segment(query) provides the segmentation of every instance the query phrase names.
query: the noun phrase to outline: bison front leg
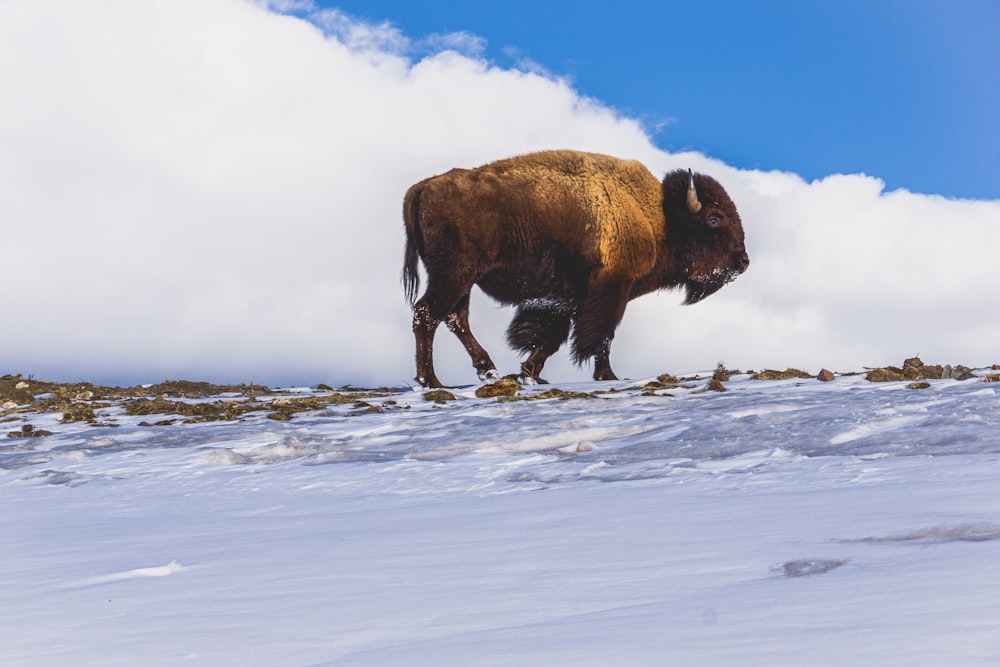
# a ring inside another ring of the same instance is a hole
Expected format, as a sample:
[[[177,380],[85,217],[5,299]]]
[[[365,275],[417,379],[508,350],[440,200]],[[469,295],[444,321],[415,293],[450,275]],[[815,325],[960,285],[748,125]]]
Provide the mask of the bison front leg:
[[[609,339],[604,342],[594,359],[594,374],[593,376],[595,380],[617,380],[619,379],[612,370],[610,364],[610,348],[611,340]]]
[[[595,281],[590,287],[574,323],[572,356],[577,364],[582,364],[590,359],[594,360],[594,380],[618,380],[610,365],[610,347],[617,327],[623,316],[630,292],[631,284],[624,281]]]
[[[466,293],[445,320],[447,327],[456,335],[467,351],[480,380],[496,379],[498,375],[495,365],[488,354],[471,332],[468,319],[470,295]]]

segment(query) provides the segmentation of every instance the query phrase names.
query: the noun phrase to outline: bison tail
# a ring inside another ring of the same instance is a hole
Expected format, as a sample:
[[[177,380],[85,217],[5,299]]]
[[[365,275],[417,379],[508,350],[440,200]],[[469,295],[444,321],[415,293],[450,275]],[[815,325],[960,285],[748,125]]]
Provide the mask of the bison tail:
[[[420,279],[417,267],[422,250],[423,241],[419,223],[419,190],[416,186],[408,191],[404,200],[404,215],[406,242],[404,257],[404,264],[401,276],[405,297],[412,306],[416,301],[420,283]]]
[[[417,246],[411,235],[407,232],[407,238],[402,276],[402,280],[405,297],[412,306],[415,303],[419,289],[420,279],[417,269],[418,257],[418,251]]]

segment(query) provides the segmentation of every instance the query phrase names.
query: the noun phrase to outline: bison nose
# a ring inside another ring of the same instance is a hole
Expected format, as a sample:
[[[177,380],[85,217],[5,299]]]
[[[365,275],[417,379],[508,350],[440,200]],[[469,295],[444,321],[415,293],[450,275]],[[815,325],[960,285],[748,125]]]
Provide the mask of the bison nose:
[[[750,264],[749,255],[744,251],[735,253],[732,260],[734,267],[737,271],[742,272],[746,270]]]

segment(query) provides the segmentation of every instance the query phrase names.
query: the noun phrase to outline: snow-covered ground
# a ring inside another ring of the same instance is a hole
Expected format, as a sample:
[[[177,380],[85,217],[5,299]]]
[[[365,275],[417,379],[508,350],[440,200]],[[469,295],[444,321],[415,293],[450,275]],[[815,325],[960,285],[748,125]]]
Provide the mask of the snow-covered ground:
[[[59,422],[59,413],[16,415],[52,436],[0,440],[0,665],[906,665],[997,665],[1000,656],[1000,384],[981,382],[992,370],[970,380],[933,380],[927,389],[908,389],[906,382],[870,383],[861,376],[839,376],[831,383],[814,380],[754,381],[742,374],[725,383],[728,392],[704,391],[710,373],[680,389],[643,396],[640,381],[560,386],[566,391],[622,390],[592,398],[507,402],[475,398],[472,386],[444,405],[423,400],[420,390],[367,400],[383,413],[338,404],[279,423],[253,411],[240,421],[144,426],[117,404],[97,411],[102,426]],[[24,422],[1,424],[3,434]]]

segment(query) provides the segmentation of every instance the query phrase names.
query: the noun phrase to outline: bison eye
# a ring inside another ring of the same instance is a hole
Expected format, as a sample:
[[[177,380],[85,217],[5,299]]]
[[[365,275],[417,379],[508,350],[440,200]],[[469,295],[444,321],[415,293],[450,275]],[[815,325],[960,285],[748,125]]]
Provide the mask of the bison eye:
[[[721,220],[717,217],[713,216],[706,219],[705,222],[706,225],[713,228],[719,227],[721,224]]]

